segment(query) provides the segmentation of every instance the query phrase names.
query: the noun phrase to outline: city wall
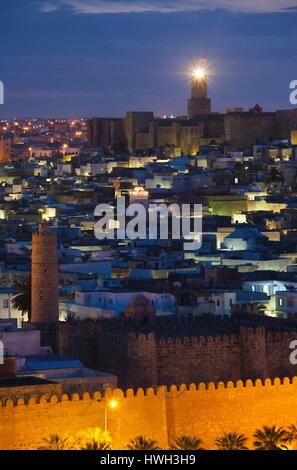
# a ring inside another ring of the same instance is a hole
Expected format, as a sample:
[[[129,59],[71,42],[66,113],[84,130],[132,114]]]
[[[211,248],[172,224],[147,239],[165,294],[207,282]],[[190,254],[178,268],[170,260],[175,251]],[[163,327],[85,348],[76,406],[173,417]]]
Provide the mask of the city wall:
[[[285,376],[297,376],[297,366],[291,364],[289,359],[291,351],[289,347],[291,341],[297,339],[297,331],[272,333],[261,327],[254,328],[240,327],[237,333],[228,335],[208,336],[171,337],[158,339],[154,332],[147,333],[127,332],[110,329],[110,331],[103,330],[99,323],[83,323],[73,324],[62,323],[53,325],[27,324],[41,330],[42,344],[52,346],[55,352],[65,357],[79,358],[86,366],[118,375],[119,387],[126,388],[131,386],[140,387],[145,387],[183,383],[215,382],[231,380],[235,381],[239,380]]]
[[[104,428],[104,410],[111,398],[117,399],[117,408],[108,410],[107,423],[116,449],[124,449],[128,441],[138,435],[143,434],[158,441],[161,448],[166,449],[175,437],[181,434],[190,434],[202,437],[205,449],[211,449],[216,438],[224,432],[240,432],[250,438],[251,445],[254,429],[267,425],[287,426],[297,421],[297,377],[281,379],[277,378],[272,383],[271,379],[241,382],[215,383],[175,387],[177,386],[133,390],[107,389],[103,397],[98,391],[91,397],[86,393],[81,396],[53,395],[48,399],[44,397],[17,400],[4,400],[0,407],[0,449],[34,449],[42,444],[42,438],[54,433],[73,436],[89,428],[99,427]]]

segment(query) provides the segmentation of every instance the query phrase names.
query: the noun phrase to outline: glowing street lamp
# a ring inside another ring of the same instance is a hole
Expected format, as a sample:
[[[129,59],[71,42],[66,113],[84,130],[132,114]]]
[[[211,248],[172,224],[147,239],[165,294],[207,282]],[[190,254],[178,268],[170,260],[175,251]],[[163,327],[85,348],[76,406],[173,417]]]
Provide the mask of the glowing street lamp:
[[[68,144],[63,144],[63,157],[65,157],[66,151],[68,147]]]
[[[118,402],[114,399],[113,399],[106,403],[105,408],[104,426],[105,433],[107,430],[108,432],[108,410],[113,410],[117,408],[118,406]]]

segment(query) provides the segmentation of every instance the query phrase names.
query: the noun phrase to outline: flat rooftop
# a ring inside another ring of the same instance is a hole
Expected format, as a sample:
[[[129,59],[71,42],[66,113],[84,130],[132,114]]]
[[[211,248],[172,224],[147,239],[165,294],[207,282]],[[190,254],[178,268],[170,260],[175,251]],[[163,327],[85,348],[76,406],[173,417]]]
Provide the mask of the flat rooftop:
[[[54,355],[41,355],[39,356],[26,356],[26,366],[29,370],[33,371],[38,370],[63,369],[75,369],[79,368],[79,369],[84,367],[81,361],[76,359],[69,359]]]
[[[0,389],[3,388],[10,388],[26,386],[45,385],[57,384],[55,383],[57,382],[47,380],[40,378],[31,376],[27,376],[25,377],[20,377],[4,378],[0,378]]]

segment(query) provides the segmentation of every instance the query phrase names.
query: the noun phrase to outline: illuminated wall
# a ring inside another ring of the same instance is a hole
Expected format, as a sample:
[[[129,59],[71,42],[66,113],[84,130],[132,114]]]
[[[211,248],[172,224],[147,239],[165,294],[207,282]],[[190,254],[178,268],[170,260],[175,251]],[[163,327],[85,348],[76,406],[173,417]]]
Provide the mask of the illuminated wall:
[[[248,210],[247,203],[247,198],[239,196],[235,197],[236,196],[212,196],[208,198],[210,214],[212,215],[227,216],[232,216],[238,213],[245,212]]]
[[[292,145],[297,145],[297,132],[296,130],[292,130],[291,133],[291,141]]]
[[[162,449],[166,449],[175,437],[181,434],[190,434],[202,438],[205,449],[211,449],[216,438],[224,432],[240,432],[251,438],[256,428],[266,425],[288,426],[294,422],[297,402],[297,377],[291,380],[287,379],[275,379],[272,385],[269,378],[265,382],[257,381],[219,383],[216,387],[213,383],[187,386],[152,389],[134,391],[130,389],[124,392],[120,389],[106,390],[106,404],[112,398],[117,401],[117,408],[108,410],[107,423],[116,449],[124,449],[129,440],[140,434],[144,434],[157,440]],[[9,399],[0,409],[0,449],[33,449],[41,444],[41,439],[53,433],[74,435],[90,427],[104,427],[104,402],[98,391],[91,397],[87,393],[80,397],[76,393],[70,397],[66,395],[54,396],[49,400],[42,396],[39,401],[32,397],[26,405],[21,399],[16,403]]]

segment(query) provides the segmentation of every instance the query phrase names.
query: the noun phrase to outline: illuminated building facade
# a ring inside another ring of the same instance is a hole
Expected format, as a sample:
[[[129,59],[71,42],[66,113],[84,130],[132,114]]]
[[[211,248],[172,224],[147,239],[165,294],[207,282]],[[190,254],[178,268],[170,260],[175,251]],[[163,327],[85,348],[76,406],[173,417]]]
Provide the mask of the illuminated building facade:
[[[208,96],[208,68],[200,67],[192,72],[191,85],[191,96],[188,102],[188,113],[187,117],[167,118],[155,118],[153,112],[128,112],[125,118],[121,119],[117,118],[113,119],[108,118],[92,119],[88,121],[89,146],[105,146],[110,147],[115,143],[123,143],[130,152],[170,145],[180,149],[181,153],[185,155],[191,154],[196,155],[201,145],[206,145],[212,143],[220,144],[225,143],[229,149],[247,148],[256,143],[263,143],[278,139],[290,139],[292,130],[297,129],[297,110],[281,110],[274,112],[264,112],[260,106],[256,105],[247,111],[240,108],[231,108],[225,113],[213,113],[211,107],[211,100]]]
[[[191,87],[191,97],[188,101],[188,118],[191,119],[199,115],[207,115],[211,113],[211,101],[208,97],[208,93],[207,89],[208,83],[207,73],[202,69],[198,69],[192,74]]]

